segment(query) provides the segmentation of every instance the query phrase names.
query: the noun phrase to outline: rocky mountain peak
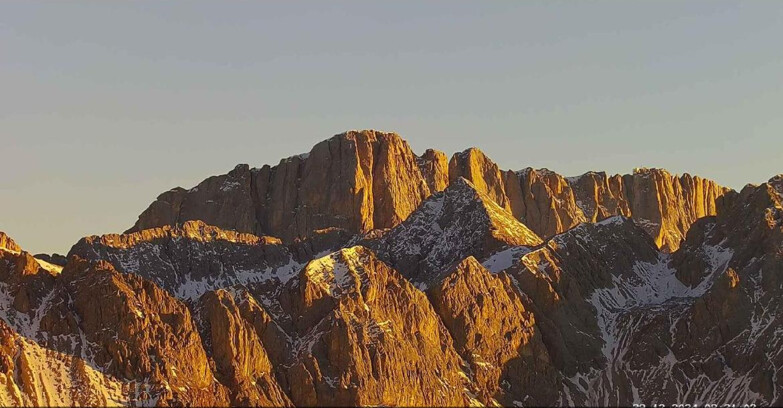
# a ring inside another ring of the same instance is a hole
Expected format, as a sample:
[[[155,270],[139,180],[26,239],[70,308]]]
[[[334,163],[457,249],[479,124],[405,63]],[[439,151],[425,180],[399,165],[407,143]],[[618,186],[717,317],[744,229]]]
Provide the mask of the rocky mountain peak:
[[[276,166],[264,166],[258,169],[240,165],[227,174],[209,178],[190,190],[176,189],[163,194],[142,214],[131,232],[193,220],[201,220],[210,225],[257,235],[273,235],[289,242],[298,237],[306,237],[316,230],[335,227],[356,233],[366,232],[376,228],[390,228],[400,223],[427,197],[436,190],[444,188],[447,177],[442,154],[432,151],[421,157],[415,155],[406,141],[396,134],[371,130],[345,132],[315,145],[309,153],[284,159]]]
[[[408,219],[379,238],[369,240],[366,245],[376,250],[381,258],[389,262],[415,283],[425,286],[437,279],[448,265],[471,255],[480,258],[495,250],[506,247],[524,245],[533,246],[542,243],[541,239],[488,196],[480,191],[469,181],[462,177],[453,181],[446,190],[434,195],[424,202]]]
[[[310,262],[295,281],[290,281],[282,303],[290,305],[293,314],[298,315],[294,336],[298,338],[287,375],[294,404],[307,406],[348,405],[464,406],[476,402],[470,391],[471,387],[448,333],[424,294],[366,248],[352,247]]]
[[[453,155],[449,163],[449,178],[450,182],[454,182],[459,179],[463,178],[470,181],[477,190],[488,196],[501,207],[508,210],[510,209],[499,167],[480,150],[474,147]]]
[[[520,171],[508,171],[503,174],[503,184],[511,212],[540,236],[547,238],[572,228],[582,222],[596,222],[614,215],[622,215],[636,219],[655,240],[658,246],[667,251],[675,251],[693,221],[701,217],[715,214],[715,202],[728,190],[711,181],[685,174],[679,177],[671,175],[667,170],[652,168],[636,168],[632,174],[608,176],[605,172],[589,172],[580,176],[566,178],[550,170],[526,168]],[[462,154],[463,159],[470,155]]]
[[[15,241],[6,234],[0,230],[0,250],[4,250],[14,252],[20,252],[21,248],[17,245]]]
[[[768,184],[774,188],[781,197],[783,197],[783,174],[779,174],[771,178],[767,183]]]
[[[550,237],[567,230],[582,222],[588,221],[583,210],[577,203],[576,196],[569,181],[558,174],[546,169],[538,169],[527,168],[517,172],[508,171],[505,175],[507,193],[509,197],[511,210],[514,215],[542,237]],[[598,219],[590,219],[594,221]]]

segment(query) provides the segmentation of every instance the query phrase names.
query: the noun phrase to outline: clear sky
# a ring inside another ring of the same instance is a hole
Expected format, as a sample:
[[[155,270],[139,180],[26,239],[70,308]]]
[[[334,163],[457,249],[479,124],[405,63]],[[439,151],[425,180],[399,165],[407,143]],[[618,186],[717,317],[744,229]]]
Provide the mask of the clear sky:
[[[504,168],[544,167],[572,176],[592,169],[624,174],[641,165],[706,176],[733,188],[764,181],[783,170],[783,1],[677,1],[349,2],[95,2],[77,3],[0,1],[0,227],[30,252],[66,252],[81,236],[126,230],[157,195],[175,186],[191,187],[210,175],[225,173],[239,163],[259,166],[306,151],[317,142],[348,129],[374,128],[399,132],[420,153],[432,146],[450,154],[476,145]]]

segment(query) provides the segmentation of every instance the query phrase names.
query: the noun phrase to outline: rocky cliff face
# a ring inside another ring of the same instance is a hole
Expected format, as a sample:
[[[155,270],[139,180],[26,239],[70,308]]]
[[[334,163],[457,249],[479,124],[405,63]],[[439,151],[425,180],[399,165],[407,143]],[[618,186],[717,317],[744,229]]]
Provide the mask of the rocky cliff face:
[[[129,384],[117,380],[93,368],[78,357],[50,350],[18,334],[0,319],[0,406],[124,406],[128,404],[130,395]]]
[[[531,406],[552,405],[556,400],[558,387],[561,379],[553,366],[532,313],[525,308],[522,299],[525,295],[518,291],[509,276],[504,273],[494,276],[471,256],[446,269],[449,273],[427,292],[436,310],[454,340],[456,349],[470,365],[482,404],[511,406],[518,402]]]
[[[226,175],[209,178],[190,190],[178,188],[162,194],[141,216],[130,232],[180,223],[190,220],[199,220],[222,228],[261,235],[271,235],[290,241],[298,237],[305,237],[316,230],[333,227],[341,228],[354,233],[395,226],[409,215],[429,195],[444,188],[446,178],[443,153],[431,151],[420,157],[414,154],[408,144],[396,134],[371,131],[350,131],[317,144],[309,153],[284,159],[276,166],[250,169],[247,165],[240,165]]]
[[[179,298],[185,300],[196,300],[206,292],[235,285],[266,284],[273,287],[286,282],[298,272],[300,268],[316,255],[330,252],[342,246],[350,238],[344,231],[336,229],[314,231],[310,238],[286,245],[276,238],[236,232],[207,225],[200,221],[189,221],[174,227],[166,226],[123,235],[114,234],[88,237],[81,240],[71,249],[69,256],[78,256],[92,261],[107,260],[120,272],[137,274],[151,280]]]
[[[543,237],[550,237],[574,227],[582,222],[597,222],[615,215],[621,215],[633,218],[652,236],[659,247],[668,252],[676,251],[693,221],[703,217],[716,214],[715,204],[717,199],[728,191],[714,182],[687,174],[677,177],[662,169],[636,169],[633,174],[608,176],[604,173],[589,172],[577,177],[566,178],[545,169],[535,170],[529,168],[518,172],[506,172],[506,186],[514,215]]]
[[[718,200],[717,216],[700,219],[690,230],[682,247],[672,255],[658,251],[655,244],[642,229],[628,219],[614,217],[595,224],[584,224],[548,241],[544,246],[512,256],[510,264],[501,262],[500,266],[531,299],[531,308],[553,362],[565,379],[560,398],[562,404],[622,406],[645,401],[718,401],[729,403],[779,404],[781,385],[773,374],[779,363],[776,351],[780,331],[776,276],[781,264],[781,199],[773,180],[759,187],[751,186]],[[484,262],[489,265],[498,264],[496,255]]]
[[[715,215],[715,201],[728,191],[714,182],[687,174],[677,177],[661,169],[637,169],[632,174],[608,176],[602,172],[589,172],[577,177],[567,178],[545,169],[502,172],[492,160],[475,147],[455,154],[447,164],[445,153],[429,149],[421,156],[415,155],[407,143],[395,134],[367,130],[346,132],[316,145],[310,153],[284,159],[277,166],[254,169],[242,164],[225,175],[208,178],[190,190],[177,188],[164,193],[141,214],[136,224],[129,232],[197,220],[226,229],[278,237],[287,243],[323,228],[336,227],[352,233],[365,233],[375,229],[392,228],[404,221],[426,198],[462,178],[470,181],[477,190],[511,213],[539,236],[549,238],[584,222],[596,222],[615,215],[632,217],[653,236],[658,246],[668,252],[675,251],[692,223],[702,217]]]
[[[449,179],[451,183],[463,178],[471,182],[476,190],[487,196],[504,209],[510,209],[508,197],[506,193],[503,179],[500,170],[496,164],[486,156],[478,149],[472,148],[459,153],[454,154],[449,164]]]
[[[520,220],[543,237],[551,237],[586,221],[598,221],[606,217],[591,219],[586,218],[584,212],[577,204],[574,192],[568,181],[560,175],[543,169],[539,170],[528,168],[518,172],[509,171],[505,173],[505,183],[512,213]]]
[[[202,336],[208,353],[214,360],[216,374],[222,383],[226,385],[230,393],[232,406],[293,406],[288,397],[277,381],[270,358],[260,336],[247,313],[243,313],[240,301],[253,302],[252,297],[244,298],[222,288],[202,295],[200,300],[198,321],[202,323]]]

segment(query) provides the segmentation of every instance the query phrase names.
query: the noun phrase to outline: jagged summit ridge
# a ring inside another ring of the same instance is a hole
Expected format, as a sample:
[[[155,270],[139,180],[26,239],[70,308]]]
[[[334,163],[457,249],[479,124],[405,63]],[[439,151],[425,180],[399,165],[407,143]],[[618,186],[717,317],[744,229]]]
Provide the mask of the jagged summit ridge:
[[[228,230],[209,225],[200,220],[191,220],[178,225],[168,225],[125,234],[109,234],[98,236],[94,235],[83,238],[79,243],[90,244],[98,244],[117,249],[129,248],[142,243],[162,239],[184,238],[201,242],[222,241],[252,245],[282,243],[278,238],[265,236],[259,237],[252,234]]]
[[[430,149],[418,157],[398,134],[370,130],[345,132],[319,143],[309,153],[282,159],[278,165],[254,168],[241,164],[227,174],[208,178],[190,190],[177,188],[164,193],[144,211],[129,232],[197,220],[229,230],[278,237],[286,243],[319,229],[335,227],[357,234],[394,227],[402,222],[428,197],[463,177],[541,237],[548,238],[584,222],[595,222],[617,214],[632,217],[655,239],[658,246],[669,252],[676,250],[691,224],[699,218],[716,214],[715,201],[729,190],[714,182],[687,174],[675,177],[663,169],[647,168],[634,169],[633,174],[608,176],[605,172],[587,172],[581,176],[566,178],[549,170],[528,168],[518,171],[501,171],[493,161],[477,148],[471,148],[453,155],[448,162],[444,153]]]
[[[137,274],[151,280],[180,299],[193,301],[209,291],[231,286],[267,283],[273,287],[291,279],[312,258],[333,251],[345,243],[349,237],[343,230],[333,229],[315,231],[310,238],[286,245],[274,237],[260,237],[207,225],[201,221],[188,221],[178,226],[165,226],[122,235],[113,234],[87,237],[79,241],[69,252],[69,257],[76,256],[93,261],[108,260],[121,272]]]

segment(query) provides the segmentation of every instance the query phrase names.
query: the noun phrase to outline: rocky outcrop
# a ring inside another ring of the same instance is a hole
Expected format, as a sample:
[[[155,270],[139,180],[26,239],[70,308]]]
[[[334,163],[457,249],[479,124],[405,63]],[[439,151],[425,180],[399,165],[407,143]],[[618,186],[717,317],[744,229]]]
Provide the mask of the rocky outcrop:
[[[544,169],[536,170],[528,168],[518,172],[509,171],[505,173],[505,183],[512,213],[520,220],[542,237],[551,237],[559,233],[569,230],[580,223],[588,221],[581,209],[577,204],[572,188],[566,179],[555,173]]]
[[[61,274],[53,275],[41,267],[33,274],[18,275],[19,269],[0,273],[0,317],[21,336],[20,340],[37,356],[35,364],[41,372],[19,382],[33,384],[22,390],[23,397],[44,405],[58,405],[64,401],[78,401],[76,394],[63,396],[69,389],[56,385],[60,380],[80,391],[88,405],[140,403],[207,405],[227,404],[226,392],[223,386],[213,380],[213,374],[187,307],[154,284],[135,275],[120,274],[109,263],[102,261],[92,264],[74,256]],[[27,253],[29,265],[38,263]],[[91,395],[89,383],[96,387]]]
[[[190,405],[224,405],[227,400],[225,388],[215,380],[200,338],[186,306],[152,283],[135,275],[118,273],[110,264],[102,261],[94,264],[73,257],[62,273],[60,295],[71,299],[69,308],[50,308],[40,321],[41,330],[52,336],[83,336],[84,341],[73,351],[86,356],[106,373],[130,381],[145,381],[152,386],[159,399]]]
[[[676,250],[693,222],[702,217],[716,215],[716,201],[729,190],[714,182],[687,174],[677,177],[662,169],[650,169],[642,168],[629,175],[607,177],[605,173],[588,173],[573,180],[576,201],[582,208],[587,220],[598,221],[612,215],[622,215],[631,217],[638,223],[652,236],[659,247],[668,252],[672,252]]]
[[[417,158],[417,160],[421,173],[429,187],[431,193],[435,193],[443,190],[449,185],[449,162],[447,156],[443,152],[432,149],[428,149],[421,157]]]
[[[5,306],[14,311],[22,313],[27,313],[39,305],[38,300],[53,286],[55,273],[46,269],[31,255],[20,248],[19,251],[0,251],[0,284],[4,285],[1,290],[7,297],[8,302]]]
[[[407,143],[396,134],[372,131],[349,131],[317,144],[309,153],[284,159],[276,166],[251,169],[246,165],[240,165],[226,175],[211,177],[190,190],[178,188],[162,194],[141,216],[130,232],[180,223],[190,220],[199,220],[222,228],[261,235],[273,235],[289,242],[298,237],[306,237],[316,230],[334,227],[357,233],[379,228],[393,227],[406,218],[430,194],[444,187],[443,153],[430,151],[422,157],[415,156]]]
[[[690,227],[697,219],[716,214],[716,200],[729,190],[714,182],[687,174],[677,177],[661,169],[636,169],[633,174],[608,176],[602,172],[589,172],[577,177],[567,178],[545,169],[535,170],[529,168],[518,172],[506,172],[505,177],[506,189],[514,215],[542,237],[548,238],[572,228],[582,222],[597,222],[616,215],[631,217],[645,229],[654,239],[658,247],[668,252],[675,252]]]
[[[502,208],[510,211],[510,204],[505,190],[504,183],[500,170],[496,164],[477,148],[471,148],[459,153],[454,154],[449,163],[449,178],[450,182],[454,182],[459,179],[463,178],[471,182],[476,189],[490,198]]]
[[[632,213],[622,175],[608,175],[604,172],[595,172],[591,171],[580,176],[568,179],[574,194],[574,199],[578,201],[578,206],[582,211],[586,220],[592,222],[597,222],[615,215],[620,215],[631,218]]]
[[[653,237],[658,247],[668,252],[676,251],[692,223],[700,218],[716,214],[716,201],[729,190],[712,181],[686,174],[677,177],[662,169],[636,169],[632,174],[608,176],[603,172],[589,172],[577,177],[567,178],[546,169],[535,170],[528,168],[521,171],[505,173],[505,189],[514,215],[542,237],[548,238],[570,229],[583,222],[597,222],[616,215],[631,217]]]
[[[0,231],[0,250],[5,250],[13,252],[20,252],[21,248],[7,235],[4,232]]]

